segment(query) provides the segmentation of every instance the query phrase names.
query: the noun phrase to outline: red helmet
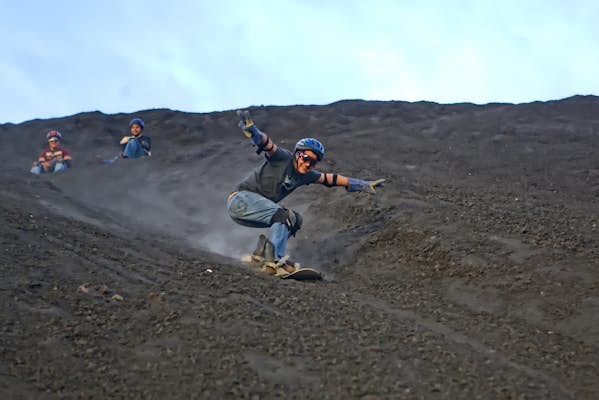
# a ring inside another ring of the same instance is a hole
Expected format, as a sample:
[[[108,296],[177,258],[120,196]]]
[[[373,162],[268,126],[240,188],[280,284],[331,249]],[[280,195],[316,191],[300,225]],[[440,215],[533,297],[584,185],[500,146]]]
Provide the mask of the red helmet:
[[[53,139],[61,141],[62,140],[62,136],[59,131],[55,130],[51,130],[53,131],[49,131],[46,136],[46,137],[49,142],[52,138]]]

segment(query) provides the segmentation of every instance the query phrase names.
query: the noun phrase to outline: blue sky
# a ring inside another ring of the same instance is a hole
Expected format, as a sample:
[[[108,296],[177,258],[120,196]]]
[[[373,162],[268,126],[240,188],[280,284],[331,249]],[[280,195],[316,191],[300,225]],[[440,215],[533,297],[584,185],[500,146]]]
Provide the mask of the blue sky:
[[[345,99],[488,103],[497,101],[514,103],[558,99],[577,94],[599,94],[599,1],[465,1],[418,1],[236,0],[173,0],[169,1],[101,0],[0,0],[0,123],[64,116],[95,109],[106,113],[131,112],[155,107],[194,112],[212,112],[256,105],[324,104]]]

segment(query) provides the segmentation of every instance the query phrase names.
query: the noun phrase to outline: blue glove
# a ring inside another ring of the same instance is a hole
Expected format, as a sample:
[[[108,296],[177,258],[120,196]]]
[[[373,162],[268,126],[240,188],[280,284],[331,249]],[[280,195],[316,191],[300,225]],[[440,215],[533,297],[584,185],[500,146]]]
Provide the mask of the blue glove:
[[[248,111],[237,110],[237,114],[242,120],[237,124],[242,130],[245,136],[251,139],[255,145],[260,147],[262,143],[264,133],[259,130],[255,125],[253,121],[250,116]]]
[[[346,190],[350,192],[362,191],[371,194],[376,194],[375,187],[380,186],[385,182],[385,179],[381,179],[374,181],[367,181],[359,179],[353,178],[349,178],[349,184]]]

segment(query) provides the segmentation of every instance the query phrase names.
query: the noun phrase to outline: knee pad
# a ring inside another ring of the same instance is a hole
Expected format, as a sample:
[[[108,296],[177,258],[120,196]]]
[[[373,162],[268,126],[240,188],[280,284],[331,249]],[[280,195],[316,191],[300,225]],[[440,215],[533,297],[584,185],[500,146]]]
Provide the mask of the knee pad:
[[[303,220],[301,216],[298,212],[284,208],[280,208],[273,216],[270,223],[277,223],[277,222],[285,224],[288,228],[291,235],[295,235],[296,232],[301,228]]]

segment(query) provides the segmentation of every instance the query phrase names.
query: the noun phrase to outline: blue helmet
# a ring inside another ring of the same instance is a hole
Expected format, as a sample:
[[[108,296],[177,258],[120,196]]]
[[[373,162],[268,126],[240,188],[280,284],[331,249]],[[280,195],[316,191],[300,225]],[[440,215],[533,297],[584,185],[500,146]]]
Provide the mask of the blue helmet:
[[[321,142],[316,139],[312,138],[303,138],[296,143],[295,147],[295,151],[302,150],[308,150],[312,151],[316,154],[319,161],[323,159],[325,152],[324,147]]]
[[[140,126],[143,131],[144,127],[144,121],[140,118],[133,118],[129,123],[129,128],[134,124],[136,124]]]

